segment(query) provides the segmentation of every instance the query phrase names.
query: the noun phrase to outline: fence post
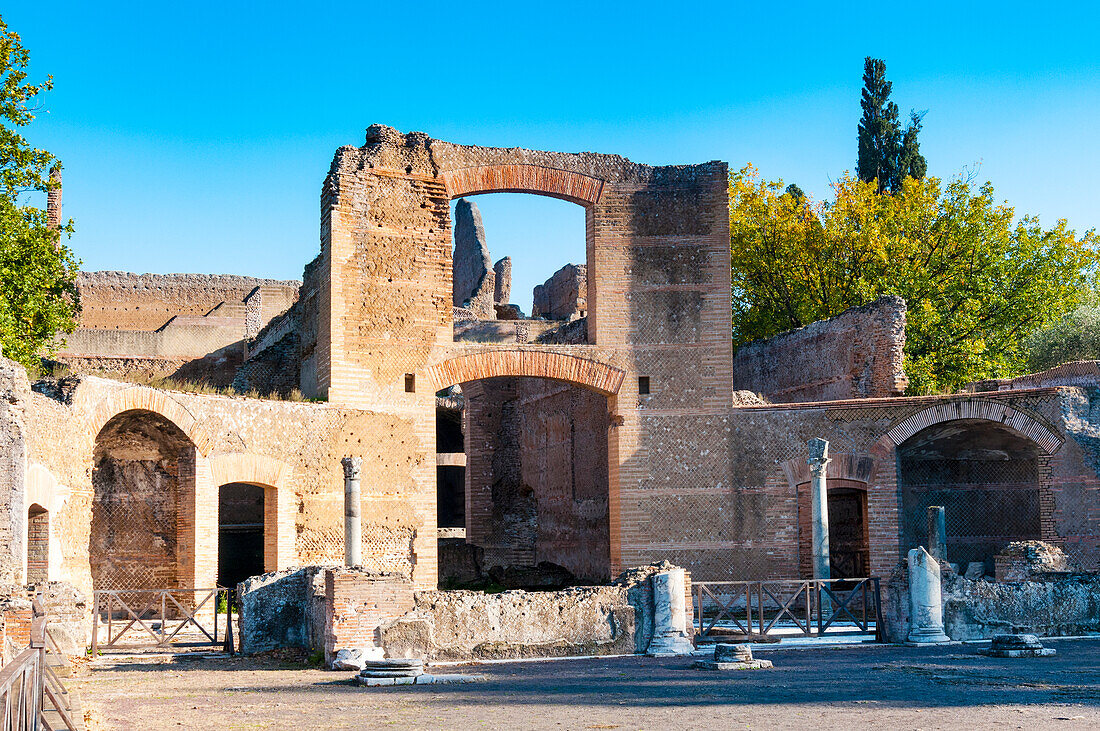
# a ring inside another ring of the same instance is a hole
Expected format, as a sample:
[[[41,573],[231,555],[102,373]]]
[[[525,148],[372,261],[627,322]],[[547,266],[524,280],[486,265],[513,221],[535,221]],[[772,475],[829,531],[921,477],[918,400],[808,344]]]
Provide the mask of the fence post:
[[[96,659],[98,648],[98,634],[99,612],[99,606],[100,596],[98,591],[93,591],[93,607],[92,630],[92,640],[91,645],[92,659]]]

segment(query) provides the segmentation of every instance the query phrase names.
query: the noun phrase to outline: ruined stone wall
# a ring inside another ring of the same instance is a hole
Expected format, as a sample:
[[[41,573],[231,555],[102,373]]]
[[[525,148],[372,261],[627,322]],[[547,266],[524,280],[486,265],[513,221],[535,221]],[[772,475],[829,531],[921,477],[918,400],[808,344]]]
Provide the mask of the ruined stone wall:
[[[552,275],[545,283],[534,288],[532,317],[542,317],[559,320],[569,320],[587,316],[587,266],[581,265],[567,264]]]
[[[1100,384],[1100,361],[1077,361],[1057,366],[1042,372],[1024,375],[1013,378],[993,379],[968,384],[965,390],[969,392],[976,392],[1062,386],[1073,386],[1094,387]]]
[[[618,567],[626,544],[636,556],[654,548],[648,535],[636,528],[666,492],[707,493],[731,482],[724,437],[708,424],[731,405],[732,349],[729,336],[728,167],[723,163],[653,168],[612,155],[577,154],[457,145],[373,125],[362,148],[339,148],[322,191],[322,267],[329,281],[320,288],[317,359],[318,389],[334,403],[411,416],[426,439],[434,427],[434,390],[453,384],[437,382],[430,372],[467,349],[452,337],[453,298],[449,202],[455,198],[489,192],[529,192],[564,198],[586,208],[587,250],[587,339],[605,354],[599,364],[622,369],[613,410],[621,424],[609,437],[608,481],[612,567]],[[643,442],[651,438],[689,442],[696,475],[686,480],[683,472],[655,475],[645,460]],[[416,483],[434,487],[433,448],[408,453]],[[639,375],[648,377],[650,394],[638,394]],[[582,352],[589,345],[564,345]]]
[[[265,486],[265,562],[273,568],[306,563],[338,563],[343,559],[343,477],[339,459],[349,454],[363,456],[363,553],[367,568],[410,575],[418,586],[435,586],[435,489],[423,496],[409,474],[410,464],[403,450],[417,439],[411,423],[395,415],[316,404],[164,392],[89,377],[54,389],[51,396],[32,392],[19,402],[32,435],[26,450],[26,464],[42,465],[69,492],[62,510],[50,516],[62,550],[59,575],[87,592],[92,588],[92,564],[101,561],[104,547],[95,548],[93,525],[97,512],[95,487],[97,438],[104,423],[117,411],[138,415],[138,424],[147,424],[153,414],[162,414],[185,433],[195,455],[190,480],[195,489],[176,501],[175,557],[179,565],[174,581],[185,585],[213,586],[217,568],[218,484],[248,482]],[[24,552],[25,509],[21,505],[2,519],[11,520],[16,537],[7,544],[12,558],[4,563],[21,569]],[[162,459],[149,466],[156,473],[172,474],[173,466]],[[426,562],[420,550],[424,534],[432,538],[432,549]],[[168,544],[170,536],[151,530],[148,539],[155,543],[158,534]],[[129,477],[136,468],[128,463],[116,466]],[[431,504],[431,515],[423,515],[417,505]],[[129,479],[117,484],[136,485],[146,482]],[[145,557],[159,555],[152,545]],[[22,476],[23,468],[4,475]],[[132,499],[137,496],[126,492],[120,499]]]
[[[467,386],[465,419],[466,449],[467,541],[484,549],[484,566],[531,566],[546,561],[566,568],[581,580],[598,581],[610,576],[608,497],[607,436],[609,425],[606,398],[585,389],[539,379],[504,378],[473,382]]]
[[[258,288],[262,288],[262,293],[254,304],[260,306],[256,315],[271,317],[287,309],[297,298],[298,282],[262,279],[232,275],[176,274],[137,274],[113,271],[80,272],[77,283],[82,303],[80,328],[146,331],[156,331],[174,317],[203,317],[210,314],[226,317],[244,318],[248,307],[245,300]]]
[[[908,382],[903,369],[903,352],[905,340],[905,302],[899,297],[884,297],[865,306],[848,310],[835,317],[738,348],[734,360],[733,389],[757,392],[773,403],[788,403],[896,396],[902,394]]]

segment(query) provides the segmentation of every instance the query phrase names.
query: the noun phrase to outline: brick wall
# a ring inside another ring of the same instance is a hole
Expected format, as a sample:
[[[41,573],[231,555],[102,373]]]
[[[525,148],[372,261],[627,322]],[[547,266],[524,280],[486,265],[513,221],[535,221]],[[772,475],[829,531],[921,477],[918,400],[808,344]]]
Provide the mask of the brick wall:
[[[355,569],[340,568],[325,570],[325,651],[326,663],[331,663],[339,649],[380,646],[378,628],[382,623],[396,619],[414,609],[414,587],[406,578],[371,575]]]
[[[610,550],[608,526],[607,438],[609,423],[606,397],[581,388],[542,379],[501,378],[470,382],[465,391],[467,542],[484,548],[484,566],[530,566],[546,560],[565,567],[582,580],[599,581],[610,576]]]
[[[734,361],[733,388],[763,394],[770,402],[785,403],[894,396],[902,394],[908,382],[904,373],[903,354],[905,339],[905,302],[899,297],[884,297],[865,306],[850,309],[835,317],[738,348]]]

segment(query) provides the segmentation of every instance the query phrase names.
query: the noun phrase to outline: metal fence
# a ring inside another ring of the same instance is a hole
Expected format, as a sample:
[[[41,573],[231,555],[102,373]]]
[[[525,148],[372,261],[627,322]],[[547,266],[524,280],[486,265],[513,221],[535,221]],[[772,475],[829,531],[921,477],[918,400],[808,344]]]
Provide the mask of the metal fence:
[[[1013,541],[1041,539],[1039,488],[1037,465],[1034,459],[981,460],[977,459],[902,459],[898,465],[903,508],[902,518],[904,550],[927,544],[927,509],[931,506],[944,506],[948,562],[957,563],[964,572],[971,563],[984,563],[986,573],[993,574],[993,556]]]
[[[814,637],[844,633],[874,634],[877,641],[881,639],[882,618],[879,578],[853,579],[692,582],[697,639],[704,641],[723,639],[751,639],[755,637],[780,635]]]

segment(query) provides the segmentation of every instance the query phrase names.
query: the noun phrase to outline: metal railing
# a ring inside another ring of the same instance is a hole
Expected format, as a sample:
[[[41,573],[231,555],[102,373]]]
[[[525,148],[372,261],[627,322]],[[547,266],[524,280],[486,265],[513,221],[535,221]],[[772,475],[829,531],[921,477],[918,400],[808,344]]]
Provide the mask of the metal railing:
[[[196,589],[94,590],[91,655],[96,656],[102,648],[132,647],[153,645],[162,648],[174,642],[203,645],[217,645],[220,608],[220,600],[224,599],[226,608],[226,625],[223,641],[226,651],[232,652],[232,589],[218,587],[211,589]],[[198,630],[198,638],[180,636],[190,626]],[[200,613],[208,604],[212,605],[212,623]],[[120,645],[121,641],[129,635],[137,635],[137,644]],[[99,642],[101,625],[106,631],[106,642]]]
[[[697,637],[704,641],[733,635],[762,636],[795,632],[804,636],[822,636],[832,627],[836,631],[839,623],[850,622],[861,633],[875,632],[876,641],[881,641],[882,615],[879,578],[871,577],[851,579],[693,582]]]
[[[0,703],[3,713],[3,731],[32,731],[62,729],[76,731],[77,727],[71,717],[71,705],[67,691],[47,661],[47,653],[51,651],[63,657],[47,628],[45,607],[39,597],[32,601],[31,644],[0,670]]]

